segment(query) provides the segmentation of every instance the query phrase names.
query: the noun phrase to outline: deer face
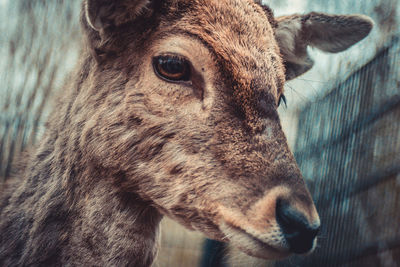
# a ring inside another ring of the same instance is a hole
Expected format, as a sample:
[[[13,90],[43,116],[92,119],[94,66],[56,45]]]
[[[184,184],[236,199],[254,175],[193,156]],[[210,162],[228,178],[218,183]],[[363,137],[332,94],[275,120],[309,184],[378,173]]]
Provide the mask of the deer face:
[[[135,192],[161,212],[191,229],[199,230],[211,238],[231,242],[251,255],[266,258],[279,258],[294,253],[306,253],[314,248],[320,223],[315,207],[281,128],[277,108],[282,97],[285,78],[291,79],[309,69],[313,65],[305,50],[309,44],[326,51],[337,52],[345,49],[363,38],[371,28],[370,20],[359,16],[331,16],[313,13],[305,16],[293,16],[275,20],[268,8],[247,0],[155,1],[123,0],[110,2],[99,0],[84,1],[83,25],[88,38],[90,50],[96,62],[88,67],[87,90],[79,91],[82,106],[86,106],[88,121],[83,128],[81,143],[89,158],[102,167],[123,175],[118,182],[123,190]],[[354,29],[358,29],[360,34],[354,34]]]

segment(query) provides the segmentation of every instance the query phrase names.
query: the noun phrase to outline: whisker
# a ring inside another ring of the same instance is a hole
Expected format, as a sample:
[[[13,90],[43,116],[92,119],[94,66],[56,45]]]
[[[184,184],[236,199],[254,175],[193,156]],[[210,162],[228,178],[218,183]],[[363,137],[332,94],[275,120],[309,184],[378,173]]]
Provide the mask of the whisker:
[[[298,95],[298,96],[302,98],[302,100],[311,101],[311,99],[305,96],[291,86],[289,85],[287,85],[289,88],[290,89]]]
[[[313,82],[321,83],[326,84],[328,84],[332,82],[330,81],[320,81],[308,79],[300,78],[297,79],[299,80]]]

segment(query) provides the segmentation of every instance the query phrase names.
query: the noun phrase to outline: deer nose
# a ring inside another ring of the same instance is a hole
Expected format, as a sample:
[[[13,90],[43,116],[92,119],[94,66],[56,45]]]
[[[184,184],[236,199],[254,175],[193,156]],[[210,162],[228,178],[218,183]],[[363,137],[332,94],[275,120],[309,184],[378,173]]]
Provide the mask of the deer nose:
[[[290,248],[292,252],[300,254],[309,252],[313,248],[315,239],[320,229],[320,223],[309,223],[305,216],[294,208],[289,204],[282,200],[278,200],[276,207],[276,217],[277,221]]]

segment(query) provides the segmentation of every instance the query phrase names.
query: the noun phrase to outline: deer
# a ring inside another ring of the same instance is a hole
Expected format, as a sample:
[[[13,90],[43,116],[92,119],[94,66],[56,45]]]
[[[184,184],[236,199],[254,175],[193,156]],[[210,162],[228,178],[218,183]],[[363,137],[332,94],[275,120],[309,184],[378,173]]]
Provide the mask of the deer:
[[[310,254],[316,245],[321,222],[311,196],[282,129],[277,109],[284,98],[284,83],[310,70],[314,62],[307,49],[311,47],[327,52],[336,53],[347,49],[367,36],[373,27],[372,19],[363,15],[331,15],[317,12],[276,17],[268,6],[253,0],[83,0],[80,18],[83,38],[81,55],[75,71],[62,90],[57,91],[57,98],[46,125],[47,130],[26,158],[26,163],[17,176],[1,185],[0,210],[0,266],[151,266],[159,248],[159,223],[165,215],[191,230],[199,231],[209,238],[229,243],[252,256],[267,259],[281,259],[293,254]]]

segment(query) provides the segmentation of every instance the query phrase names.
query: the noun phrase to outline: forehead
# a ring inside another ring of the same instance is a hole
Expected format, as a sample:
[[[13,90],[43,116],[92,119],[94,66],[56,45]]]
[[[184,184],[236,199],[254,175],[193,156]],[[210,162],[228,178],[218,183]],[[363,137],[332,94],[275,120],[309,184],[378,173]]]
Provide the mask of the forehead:
[[[232,76],[236,83],[243,83],[243,82],[270,85],[275,84],[278,90],[281,90],[284,80],[284,69],[279,54],[279,50],[275,40],[273,30],[266,13],[261,6],[257,4],[252,0],[192,0],[189,4],[185,5],[185,9],[180,9],[179,0],[172,6],[171,11],[176,13],[183,12],[178,16],[181,17],[173,26],[175,29],[194,36],[202,41],[217,58],[218,62],[222,67],[224,72]]]

